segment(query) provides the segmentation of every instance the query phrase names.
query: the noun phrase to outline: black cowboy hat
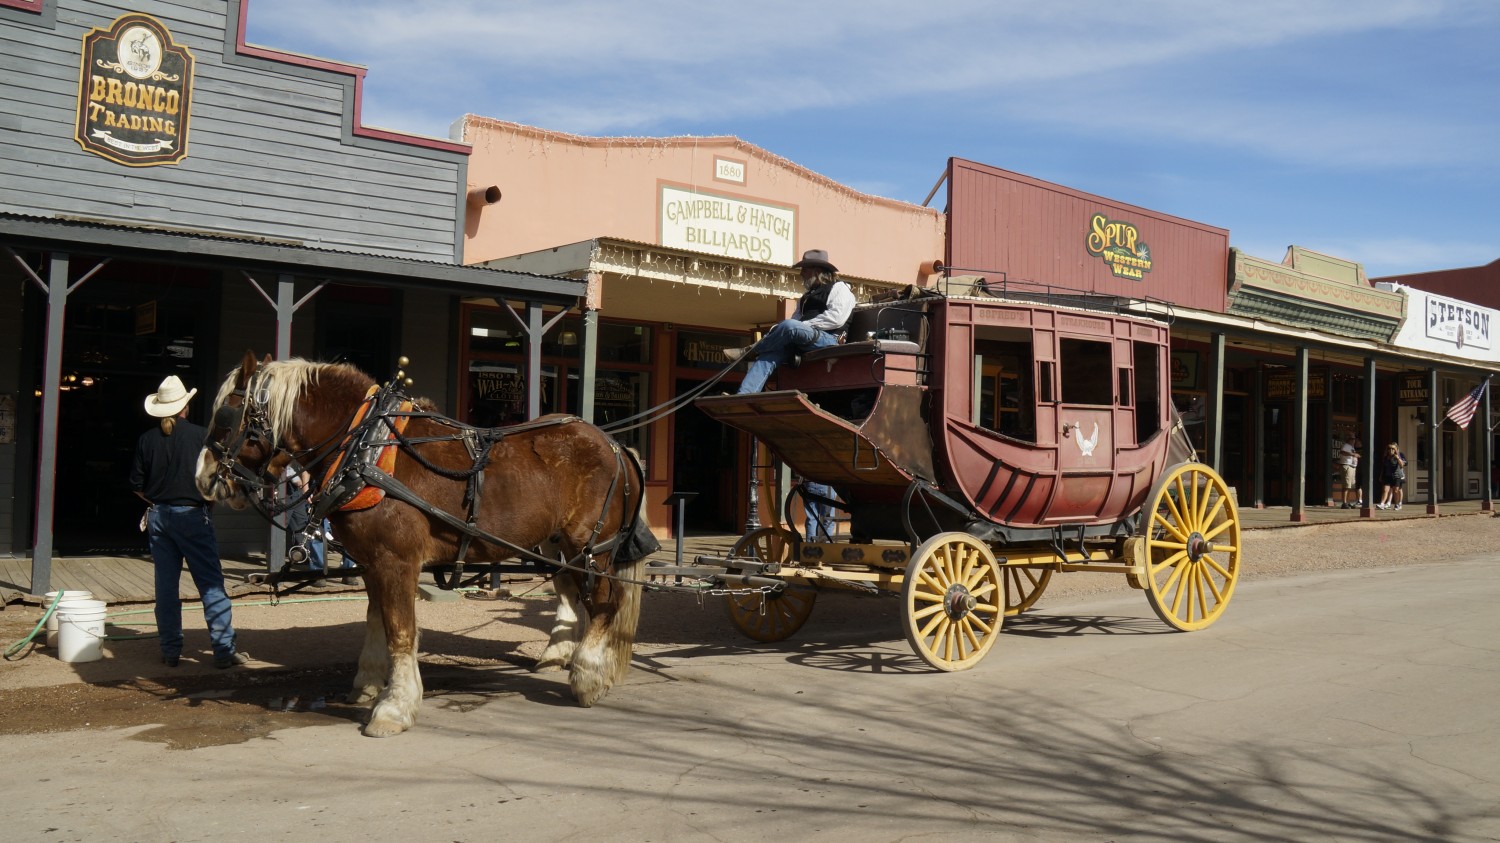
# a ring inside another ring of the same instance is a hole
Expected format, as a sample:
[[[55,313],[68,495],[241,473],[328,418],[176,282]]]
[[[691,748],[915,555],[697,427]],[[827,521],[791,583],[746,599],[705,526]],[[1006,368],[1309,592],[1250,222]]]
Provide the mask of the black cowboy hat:
[[[805,252],[801,260],[793,264],[793,268],[800,268],[807,266],[821,268],[836,273],[838,269],[828,261],[828,254],[825,250],[813,249]]]

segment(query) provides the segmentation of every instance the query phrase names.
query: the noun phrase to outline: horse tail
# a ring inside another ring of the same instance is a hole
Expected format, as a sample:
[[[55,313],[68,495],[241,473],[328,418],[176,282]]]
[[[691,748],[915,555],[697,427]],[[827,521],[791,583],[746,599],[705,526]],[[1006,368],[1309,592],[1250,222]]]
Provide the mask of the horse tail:
[[[658,547],[645,512],[646,493],[643,471],[635,454],[628,449],[623,449],[627,458],[622,460],[628,479],[624,485],[628,492],[623,499],[624,511],[617,545],[608,553],[614,578],[608,581],[609,606],[593,617],[571,661],[570,684],[576,700],[585,707],[592,706],[614,685],[624,680],[629,671],[640,614],[643,586],[642,579],[646,557]]]
[[[643,546],[643,536],[657,546],[646,510],[647,495],[644,483],[644,472],[633,449],[626,448],[637,495],[633,516],[626,527],[632,534],[616,554],[614,569],[621,592],[619,606],[612,625],[609,647],[612,666],[611,684],[622,682],[628,673],[633,652],[633,646],[640,617],[643,573],[647,556],[655,550]]]

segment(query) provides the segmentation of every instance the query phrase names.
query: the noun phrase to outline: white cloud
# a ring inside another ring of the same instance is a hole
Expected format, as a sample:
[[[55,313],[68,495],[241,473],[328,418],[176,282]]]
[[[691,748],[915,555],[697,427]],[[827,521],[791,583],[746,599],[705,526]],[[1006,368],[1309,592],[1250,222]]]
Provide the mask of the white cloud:
[[[250,0],[251,36],[258,42],[368,65],[366,112],[371,123],[436,135],[461,113],[472,112],[586,134],[665,133],[684,123],[724,125],[729,133],[745,122],[836,108],[887,110],[893,101],[940,101],[953,119],[1080,131],[1104,126],[1137,138],[1194,141],[1294,162],[1350,167],[1401,166],[1472,160],[1487,147],[1496,127],[1469,118],[1421,114],[1420,103],[1393,104],[1376,114],[1324,98],[1308,103],[1294,90],[1269,93],[1212,87],[1195,78],[1203,64],[1246,55],[1245,78],[1254,79],[1264,50],[1299,45],[1314,52],[1334,40],[1358,33],[1415,31],[1498,20],[1496,7],[1481,0],[1369,0],[1352,12],[1346,0],[1263,0],[1254,4],[1200,0],[997,2],[990,0],[912,3],[901,0],[765,0],[752,6],[684,0],[624,3],[600,0],[446,0],[442,4],[365,0],[352,15],[347,0]]]

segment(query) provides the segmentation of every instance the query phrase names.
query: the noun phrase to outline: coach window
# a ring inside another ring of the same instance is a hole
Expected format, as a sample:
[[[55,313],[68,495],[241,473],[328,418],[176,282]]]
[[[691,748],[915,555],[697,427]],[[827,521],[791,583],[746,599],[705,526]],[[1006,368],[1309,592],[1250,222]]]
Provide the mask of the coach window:
[[[1061,338],[1059,344],[1062,403],[1074,405],[1114,405],[1114,398],[1112,374],[1114,370],[1110,343],[1079,339]]]
[[[1031,334],[1025,329],[978,326],[976,330],[974,349],[974,423],[983,428],[1026,442],[1035,442],[1035,404],[1032,379],[1033,368]]]

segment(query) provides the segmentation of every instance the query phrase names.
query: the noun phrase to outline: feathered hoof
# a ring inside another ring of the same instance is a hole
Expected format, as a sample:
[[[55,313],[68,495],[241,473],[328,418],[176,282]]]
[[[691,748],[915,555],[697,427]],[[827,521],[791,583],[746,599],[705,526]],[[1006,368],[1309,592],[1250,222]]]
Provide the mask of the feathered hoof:
[[[349,692],[346,699],[349,704],[356,705],[367,705],[373,702],[379,695],[379,688],[356,688]]]
[[[570,677],[570,685],[575,699],[581,707],[591,707],[600,700],[608,693],[610,686],[600,671],[582,671],[575,668]]]
[[[532,672],[537,673],[541,673],[558,672],[567,666],[565,661],[558,659],[549,659],[544,661],[540,660],[531,668]]]
[[[381,738],[394,736],[406,731],[408,727],[397,722],[385,719],[371,721],[364,726],[362,732],[365,736]]]

